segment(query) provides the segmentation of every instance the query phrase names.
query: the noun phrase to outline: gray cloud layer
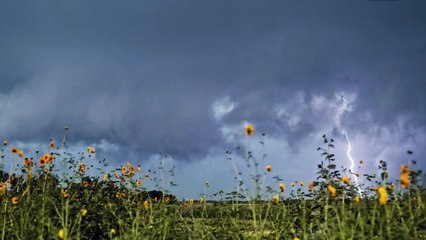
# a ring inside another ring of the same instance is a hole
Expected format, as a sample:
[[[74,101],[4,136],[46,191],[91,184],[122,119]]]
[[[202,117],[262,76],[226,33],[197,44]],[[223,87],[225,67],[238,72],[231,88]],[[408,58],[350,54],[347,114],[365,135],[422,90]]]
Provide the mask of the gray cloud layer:
[[[195,159],[206,155],[212,147],[224,148],[230,144],[225,142],[221,127],[236,125],[249,120],[262,132],[291,143],[294,148],[311,133],[321,131],[322,122],[332,121],[332,115],[315,113],[312,103],[319,95],[332,100],[337,91],[357,95],[352,113],[342,116],[342,124],[358,132],[366,131],[373,125],[393,127],[402,116],[405,130],[398,135],[401,141],[412,137],[419,146],[423,145],[426,122],[426,112],[423,104],[426,100],[426,18],[424,1],[366,2],[349,3],[340,1],[301,3],[282,1],[129,1],[125,4],[114,1],[35,1],[31,3],[15,2],[2,3],[0,11],[0,137],[29,141],[41,141],[57,135],[64,124],[71,125],[71,138],[77,141],[97,142],[101,139],[131,149],[139,154],[169,153],[179,159]],[[238,105],[218,122],[212,115],[212,103],[227,96]]]

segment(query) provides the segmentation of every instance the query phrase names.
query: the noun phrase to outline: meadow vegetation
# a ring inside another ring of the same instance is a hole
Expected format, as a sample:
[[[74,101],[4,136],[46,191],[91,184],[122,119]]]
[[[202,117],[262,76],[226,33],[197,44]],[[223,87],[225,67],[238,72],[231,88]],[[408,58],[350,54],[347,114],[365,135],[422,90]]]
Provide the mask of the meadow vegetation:
[[[1,150],[2,162],[9,161],[11,157],[18,158],[21,163],[11,172],[0,171],[0,239],[426,239],[426,212],[424,206],[425,190],[421,183],[421,170],[415,170],[416,161],[411,159],[413,152],[407,151],[407,163],[401,166],[400,175],[391,182],[386,161],[381,161],[375,174],[368,174],[358,167],[356,171],[336,167],[333,139],[323,136],[324,146],[318,148],[319,155],[317,175],[307,182],[282,179],[274,173],[274,166],[268,165],[266,154],[260,159],[256,159],[248,147],[255,130],[251,124],[244,129],[247,144],[243,156],[247,164],[247,171],[240,171],[234,161],[235,153],[226,150],[226,155],[235,173],[235,189],[231,192],[220,191],[208,195],[209,183],[205,183],[204,193],[195,199],[179,200],[171,194],[173,189],[164,188],[163,174],[172,174],[161,165],[155,170],[149,171],[142,166],[128,163],[110,172],[103,172],[108,164],[106,160],[97,160],[95,148],[90,147],[75,155],[67,151],[65,138],[59,145],[52,140],[49,144],[50,152],[26,153],[5,141]],[[90,174],[95,161],[105,168],[100,168],[101,174]],[[156,181],[157,189],[147,189],[144,184],[149,181]],[[248,181],[244,181],[243,172],[248,173]],[[359,160],[356,165],[363,166],[364,160]],[[266,179],[275,184],[265,185]],[[65,133],[70,130],[66,126]]]

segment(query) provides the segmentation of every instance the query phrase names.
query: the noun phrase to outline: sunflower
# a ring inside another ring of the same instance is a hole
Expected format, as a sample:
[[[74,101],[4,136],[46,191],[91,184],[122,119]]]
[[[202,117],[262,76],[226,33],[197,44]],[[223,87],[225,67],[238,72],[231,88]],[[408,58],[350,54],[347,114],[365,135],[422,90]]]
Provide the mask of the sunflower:
[[[86,172],[86,166],[82,163],[80,163],[80,170],[82,174],[85,174]]]
[[[400,178],[401,185],[403,188],[407,188],[409,186],[410,182],[409,175],[407,174],[402,174]]]
[[[24,157],[24,153],[21,149],[19,152],[19,157],[23,158]]]
[[[6,184],[2,183],[0,183],[0,194],[4,194],[5,193],[7,188]]]
[[[204,198],[201,197],[199,200],[199,202],[201,205],[204,201]]]
[[[274,203],[277,204],[279,203],[280,199],[279,195],[275,195],[273,198]]]
[[[144,208],[147,209],[149,208],[149,204],[150,205],[148,200],[145,200],[143,203]]]
[[[364,164],[364,160],[360,160],[360,164]]]
[[[103,182],[106,182],[107,180],[108,174],[104,174],[103,178]]]
[[[32,165],[32,163],[31,158],[25,158],[24,163],[25,166],[27,167],[31,167]]]
[[[122,172],[123,174],[127,174],[127,168],[124,166],[122,166]]]
[[[356,204],[359,204],[360,202],[360,197],[361,196],[357,195],[354,200]]]
[[[142,182],[139,178],[136,182],[136,184],[139,188],[140,187]]]
[[[388,195],[387,191],[385,187],[381,186],[382,187],[379,187],[377,191],[378,191],[379,197],[379,204],[382,205],[386,205],[386,204],[388,200]]]
[[[11,152],[14,154],[18,154],[19,151],[18,148],[14,147],[12,149],[11,147]]]
[[[286,187],[285,188],[285,184],[284,183],[280,183],[279,186],[281,192],[284,192]]]
[[[345,176],[343,176],[340,178],[342,182],[344,182],[348,187],[350,184],[350,179],[347,177]]]
[[[245,130],[245,134],[246,136],[250,136],[254,133],[255,129],[253,126],[254,125],[249,124],[247,126],[246,124]]]
[[[195,204],[194,203],[194,199],[192,198],[190,198],[189,203],[191,205]]]
[[[141,166],[139,164],[137,167],[137,171],[139,174],[141,170]]]
[[[312,182],[308,182],[309,189],[312,191],[316,190],[315,189],[315,187],[313,183]]]
[[[267,172],[271,172],[272,170],[272,166],[271,165],[267,165],[265,168],[265,169]]]
[[[81,214],[83,217],[86,216],[87,212],[87,209],[84,208],[81,210]]]
[[[85,187],[85,188],[89,186],[90,184],[89,185],[88,181],[83,181],[82,185],[83,183],[83,187]]]
[[[50,148],[55,148],[55,143],[53,142],[52,141],[49,145]]]
[[[355,173],[356,177],[360,177],[360,173]]]
[[[57,235],[58,235],[59,239],[64,239],[65,235],[65,233],[63,229],[60,229]]]
[[[42,158],[40,158],[39,161],[39,165],[40,167],[44,167],[46,165],[46,161]]]
[[[13,205],[17,205],[19,202],[18,197],[13,197],[11,201],[11,202]]]
[[[335,197],[337,192],[335,187],[331,186],[333,185],[328,185],[328,189],[330,193],[331,196],[334,197]]]
[[[164,199],[165,204],[166,203],[169,203],[170,201],[170,199],[167,195]]]
[[[292,182],[291,185],[293,187],[295,187],[295,183]]]
[[[88,147],[87,150],[89,154],[94,154],[96,152],[94,148],[92,147]]]
[[[64,199],[67,199],[70,195],[68,189],[61,189],[61,194]]]
[[[305,185],[303,181],[301,181],[300,184],[303,188],[304,186]]]
[[[114,172],[114,176],[115,178],[119,178],[119,174],[116,172]]]

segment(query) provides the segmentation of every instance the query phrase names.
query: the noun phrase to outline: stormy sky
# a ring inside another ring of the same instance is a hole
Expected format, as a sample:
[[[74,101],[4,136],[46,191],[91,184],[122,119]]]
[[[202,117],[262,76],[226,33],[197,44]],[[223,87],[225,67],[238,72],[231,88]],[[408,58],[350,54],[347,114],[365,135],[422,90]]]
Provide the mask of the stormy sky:
[[[367,162],[359,171],[374,173],[380,159],[388,161],[392,177],[397,177],[400,164],[414,158],[419,162],[417,168],[426,169],[424,158],[426,151],[426,3],[422,1],[232,1],[79,1],[40,0],[36,1],[1,1],[0,6],[0,137],[30,152],[34,149],[46,147],[50,138],[62,140],[64,124],[69,126],[69,147],[77,151],[91,145],[97,148],[97,159],[106,158],[113,168],[129,162],[151,169],[158,167],[160,156],[168,155],[166,167],[176,166],[174,180],[179,186],[172,191],[180,197],[195,197],[203,190],[203,181],[209,181],[213,192],[219,189],[233,190],[233,167],[223,152],[242,147],[233,154],[239,168],[244,172],[245,124],[252,123],[257,130],[250,139],[249,145],[260,161],[262,154],[268,154],[259,166],[270,164],[274,167],[273,175],[280,175],[287,184],[295,180],[313,181],[316,165],[321,159],[316,149],[322,144],[321,137],[324,133],[335,139],[338,165],[348,166],[346,132],[351,142],[353,159]],[[19,160],[13,159],[5,164],[8,171]],[[411,157],[405,153],[408,149],[415,151]]]

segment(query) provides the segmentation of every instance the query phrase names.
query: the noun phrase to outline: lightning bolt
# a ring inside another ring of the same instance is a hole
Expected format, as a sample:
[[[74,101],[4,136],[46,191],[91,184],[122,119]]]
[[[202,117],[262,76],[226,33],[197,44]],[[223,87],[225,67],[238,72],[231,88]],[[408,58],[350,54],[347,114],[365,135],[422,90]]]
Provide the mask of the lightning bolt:
[[[354,170],[355,162],[352,157],[351,154],[352,147],[351,146],[351,142],[348,136],[347,130],[344,127],[342,133],[343,133],[346,139],[347,143],[347,151],[346,151],[348,158],[349,159],[351,163],[350,172],[354,175],[355,175],[355,181],[358,192],[361,198],[361,190],[359,186],[358,179],[357,175],[356,177]],[[349,108],[350,105],[349,105],[343,95],[341,98],[344,104],[344,111],[350,111]]]

